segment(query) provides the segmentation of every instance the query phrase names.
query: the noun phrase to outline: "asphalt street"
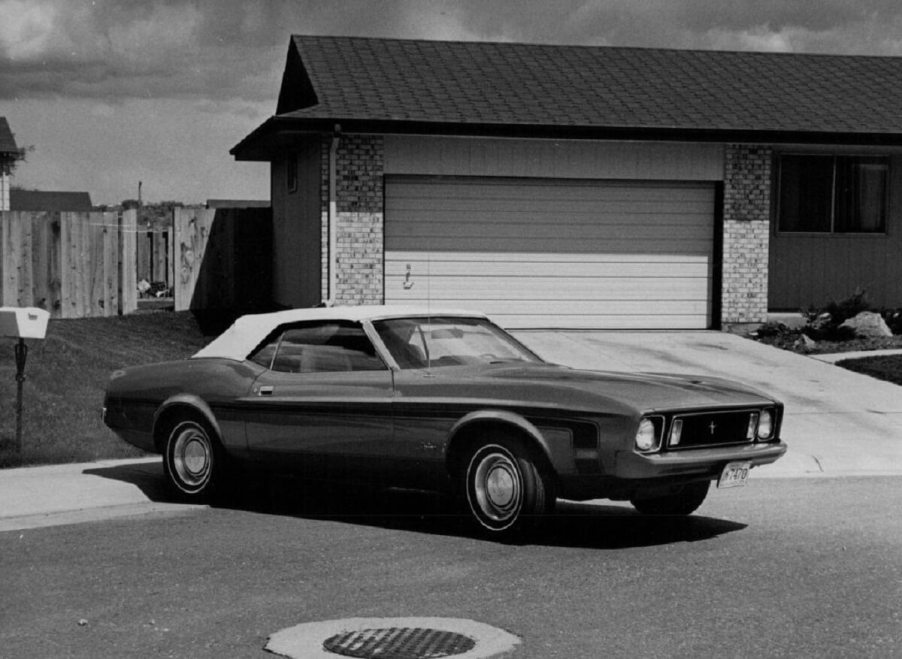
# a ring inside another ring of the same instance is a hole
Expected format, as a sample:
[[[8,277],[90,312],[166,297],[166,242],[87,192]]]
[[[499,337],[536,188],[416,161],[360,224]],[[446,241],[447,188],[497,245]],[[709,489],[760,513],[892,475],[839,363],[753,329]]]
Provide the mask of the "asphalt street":
[[[902,481],[900,477],[753,479],[747,488],[713,491],[696,516],[686,519],[640,517],[627,506],[565,503],[544,534],[518,547],[472,538],[459,516],[421,495],[301,490],[286,480],[233,508],[159,508],[136,516],[0,532],[0,646],[3,657],[263,657],[268,635],[303,622],[351,617],[436,616],[471,619],[503,629],[522,639],[514,657],[902,657]],[[129,477],[112,466],[105,475],[112,479]]]

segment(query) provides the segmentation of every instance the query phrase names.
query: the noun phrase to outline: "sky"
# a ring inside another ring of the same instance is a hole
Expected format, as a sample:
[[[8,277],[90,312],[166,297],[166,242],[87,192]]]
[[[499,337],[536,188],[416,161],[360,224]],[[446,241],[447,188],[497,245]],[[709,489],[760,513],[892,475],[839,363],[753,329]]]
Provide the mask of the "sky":
[[[140,180],[143,200],[201,203],[210,198],[269,199],[268,164],[236,162],[228,150],[274,113],[290,35],[303,34],[456,40],[902,56],[902,3],[893,0],[213,0],[0,0],[0,116],[6,116],[19,146],[29,148],[25,162],[19,163],[12,184],[28,189],[89,191],[95,204],[112,204],[137,197]]]

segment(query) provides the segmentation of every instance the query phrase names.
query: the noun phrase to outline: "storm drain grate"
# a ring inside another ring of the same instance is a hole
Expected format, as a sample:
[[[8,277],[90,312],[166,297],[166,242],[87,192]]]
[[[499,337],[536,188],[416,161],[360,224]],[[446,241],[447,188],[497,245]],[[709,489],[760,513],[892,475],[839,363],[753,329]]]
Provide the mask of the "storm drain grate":
[[[422,628],[386,628],[382,629],[367,629],[345,632],[333,636],[323,641],[323,648],[328,651],[343,656],[367,659],[434,659],[462,654],[472,649],[476,643],[472,638],[453,632]]]

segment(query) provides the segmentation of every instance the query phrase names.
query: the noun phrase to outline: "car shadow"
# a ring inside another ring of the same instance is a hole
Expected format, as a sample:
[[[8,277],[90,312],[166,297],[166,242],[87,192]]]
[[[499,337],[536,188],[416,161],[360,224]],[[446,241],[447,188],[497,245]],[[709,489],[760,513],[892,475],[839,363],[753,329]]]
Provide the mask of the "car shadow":
[[[421,492],[378,489],[361,485],[301,482],[295,477],[251,474],[225,499],[214,502],[210,507],[314,520],[325,520],[379,528],[447,536],[479,538],[468,518],[451,498]],[[698,514],[687,517],[641,515],[628,506],[611,503],[559,501],[556,513],[545,518],[539,529],[519,544],[604,549],[625,549],[705,540],[744,529],[748,525]],[[162,503],[181,503],[168,490],[159,461],[91,468],[84,473],[135,484],[151,501]]]
[[[121,462],[112,466],[93,467],[83,470],[83,474],[96,476],[128,483],[136,486],[150,500],[154,502],[170,502],[175,503],[167,487],[164,476],[161,460],[142,460],[133,462]]]

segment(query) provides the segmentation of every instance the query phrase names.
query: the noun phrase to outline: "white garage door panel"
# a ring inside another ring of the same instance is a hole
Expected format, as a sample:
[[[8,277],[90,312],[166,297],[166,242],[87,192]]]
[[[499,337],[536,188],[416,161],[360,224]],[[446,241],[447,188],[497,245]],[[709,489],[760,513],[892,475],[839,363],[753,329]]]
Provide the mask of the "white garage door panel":
[[[487,253],[502,253],[507,250],[518,252],[566,250],[570,253],[596,253],[602,247],[610,253],[634,253],[638,251],[652,255],[656,259],[662,254],[669,254],[675,252],[701,252],[706,245],[710,248],[710,241],[696,241],[677,238],[660,238],[655,240],[621,239],[613,238],[605,241],[603,246],[597,241],[585,239],[575,240],[566,236],[567,228],[562,227],[557,238],[538,238],[530,236],[514,235],[505,239],[501,238],[494,239],[474,237],[458,238],[421,236],[397,242],[410,246],[421,245],[426,240],[434,252],[444,252],[457,250],[472,251],[483,250]]]
[[[625,278],[607,282],[591,277],[568,278],[554,277],[532,277],[529,287],[522,287],[520,278],[508,277],[435,277],[428,281],[414,276],[409,279],[403,275],[386,276],[386,290],[391,297],[405,296],[406,300],[414,297],[412,289],[408,295],[403,287],[412,283],[422,289],[428,289],[431,295],[444,300],[595,300],[606,301],[635,299],[637,290],[642,290],[644,294],[653,296],[657,299],[678,299],[680,295],[691,294],[698,288],[692,278],[685,277],[655,278]],[[420,291],[422,297],[428,297],[427,293]],[[699,297],[700,301],[706,302],[706,297]]]
[[[668,184],[645,182],[574,182],[477,179],[413,179],[389,177],[386,184],[385,255],[385,290],[386,302],[471,307],[485,311],[506,327],[701,328],[709,326],[714,203],[712,184]]]

